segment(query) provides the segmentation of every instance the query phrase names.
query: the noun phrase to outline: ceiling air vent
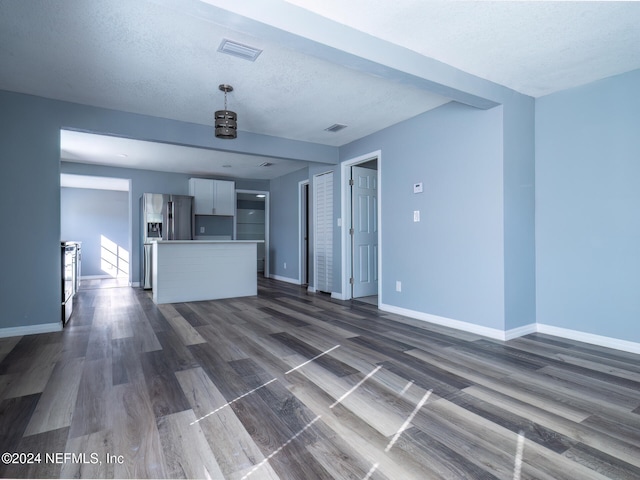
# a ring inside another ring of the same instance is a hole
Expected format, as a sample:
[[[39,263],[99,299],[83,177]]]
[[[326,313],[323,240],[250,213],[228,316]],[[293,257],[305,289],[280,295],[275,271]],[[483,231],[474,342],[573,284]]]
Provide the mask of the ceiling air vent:
[[[258,165],[260,167],[269,167],[273,165],[273,163],[269,162],[264,162]]]
[[[347,127],[347,125],[341,124],[334,124],[324,130],[326,131],[333,132],[337,132]]]
[[[251,61],[255,61],[262,51],[262,50],[226,39],[223,39],[218,49],[218,51],[223,53]]]

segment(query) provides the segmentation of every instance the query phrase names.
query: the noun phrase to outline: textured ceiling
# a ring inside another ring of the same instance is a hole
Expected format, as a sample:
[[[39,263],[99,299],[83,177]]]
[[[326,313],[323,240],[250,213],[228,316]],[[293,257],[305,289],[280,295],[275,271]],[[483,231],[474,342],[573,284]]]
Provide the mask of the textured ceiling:
[[[492,81],[528,95],[536,97],[584,84],[607,77],[640,68],[640,2],[590,1],[463,1],[381,0],[286,0],[291,3],[343,24],[451,65],[461,70]]]
[[[388,81],[300,53],[279,45],[235,31],[194,15],[183,14],[150,1],[102,0],[98,1],[76,0],[42,1],[22,0],[0,3],[0,60],[4,68],[0,74],[0,88],[58,99],[202,124],[213,124],[213,111],[222,108],[224,98],[217,85],[224,83],[231,84],[235,90],[228,95],[228,107],[238,113],[239,130],[337,146],[446,103],[448,99],[411,87],[403,89],[401,98],[394,94],[394,86]],[[254,63],[219,53],[217,49],[224,37],[264,50]],[[323,130],[336,123],[345,124],[349,127],[337,134]]]
[[[335,146],[339,146],[446,103],[453,97],[438,95],[402,76],[401,71],[393,78],[337,60],[349,54],[352,45],[302,44],[300,30],[312,33],[318,28],[327,39],[341,27],[355,33],[346,36],[361,47],[373,40],[412,51],[525,94],[537,96],[575,86],[640,67],[640,2],[466,2],[410,0],[289,0],[247,0],[240,2],[215,0],[0,0],[0,89],[212,126],[212,112],[222,107],[223,96],[216,86],[224,82],[235,86],[227,104],[239,114],[239,130]],[[216,51],[223,37],[264,50],[254,63],[228,56]],[[184,153],[194,161],[173,166],[186,172],[228,175],[217,160],[209,160],[207,172],[197,154]],[[85,142],[67,148],[67,160],[112,164],[107,155],[78,150]],[[307,22],[301,24],[298,18],[277,15],[288,8],[307,13]],[[323,130],[336,122],[349,127],[335,134]],[[282,163],[283,173],[305,165]],[[137,168],[151,168],[146,161],[141,154]],[[246,176],[265,174],[247,169]],[[176,146],[164,150],[169,158]]]

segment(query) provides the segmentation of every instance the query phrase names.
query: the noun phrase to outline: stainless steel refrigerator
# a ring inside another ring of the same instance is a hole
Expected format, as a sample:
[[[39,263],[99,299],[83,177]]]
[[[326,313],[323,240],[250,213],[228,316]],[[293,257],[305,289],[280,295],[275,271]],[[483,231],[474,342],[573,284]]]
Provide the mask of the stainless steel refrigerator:
[[[144,289],[152,289],[152,250],[153,242],[160,240],[193,240],[193,196],[146,193],[141,198],[142,245],[143,249],[141,276],[141,283]]]

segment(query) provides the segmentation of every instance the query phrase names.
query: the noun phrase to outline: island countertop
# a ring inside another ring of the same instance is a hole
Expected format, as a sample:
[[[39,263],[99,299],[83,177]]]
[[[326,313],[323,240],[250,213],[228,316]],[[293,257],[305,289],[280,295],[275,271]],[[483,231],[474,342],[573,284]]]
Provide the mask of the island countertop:
[[[153,301],[157,304],[210,300],[257,295],[257,244],[264,240],[168,240],[153,243],[152,268]]]
[[[154,243],[165,244],[205,244],[212,243],[210,244],[227,243],[234,243],[232,244],[241,243],[264,243],[264,240],[159,240]]]

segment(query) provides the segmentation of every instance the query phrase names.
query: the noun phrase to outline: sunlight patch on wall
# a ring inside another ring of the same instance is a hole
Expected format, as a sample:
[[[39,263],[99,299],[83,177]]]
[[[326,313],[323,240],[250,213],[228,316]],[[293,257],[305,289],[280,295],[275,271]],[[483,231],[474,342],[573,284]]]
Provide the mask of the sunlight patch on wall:
[[[129,252],[108,238],[101,234],[101,270],[114,278],[118,278],[129,277]]]

